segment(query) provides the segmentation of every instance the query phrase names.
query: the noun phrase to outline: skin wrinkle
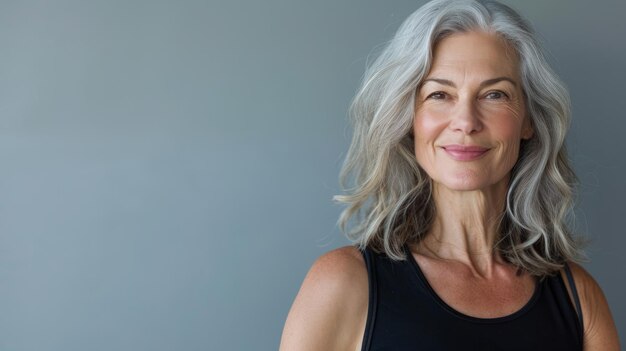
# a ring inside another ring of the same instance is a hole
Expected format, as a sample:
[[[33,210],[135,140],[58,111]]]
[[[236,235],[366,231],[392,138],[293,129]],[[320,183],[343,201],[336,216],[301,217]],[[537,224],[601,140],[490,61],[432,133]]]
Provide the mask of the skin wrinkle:
[[[480,87],[484,87],[495,84],[501,81],[507,81],[511,83],[518,88],[518,83],[511,78],[507,77],[498,77],[496,78],[488,79],[484,81],[480,84]],[[420,88],[427,82],[433,82],[452,87],[456,89],[456,84],[452,81],[446,79],[436,78],[426,78],[420,87]]]
[[[517,161],[521,139],[531,138],[533,132],[526,114],[523,92],[519,83],[519,61],[507,53],[507,44],[498,37],[487,33],[470,32],[451,35],[440,41],[434,51],[434,59],[431,70],[417,92],[413,130],[416,156],[418,162],[433,180],[433,197],[437,211],[432,227],[420,245],[431,257],[462,262],[477,276],[487,278],[493,275],[497,265],[505,262],[494,249],[496,240],[499,220],[504,209],[511,169]],[[452,160],[441,147],[449,144],[476,145],[489,149],[481,158],[470,161]],[[479,45],[482,50],[475,50]]]

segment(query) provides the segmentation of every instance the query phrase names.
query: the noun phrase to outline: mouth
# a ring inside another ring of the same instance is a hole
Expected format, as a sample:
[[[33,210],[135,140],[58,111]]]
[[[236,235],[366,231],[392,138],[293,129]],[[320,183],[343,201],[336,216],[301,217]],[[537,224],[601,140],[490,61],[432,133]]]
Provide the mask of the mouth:
[[[460,161],[470,161],[478,159],[485,155],[490,149],[481,146],[471,145],[445,145],[441,147],[449,156],[455,160]]]

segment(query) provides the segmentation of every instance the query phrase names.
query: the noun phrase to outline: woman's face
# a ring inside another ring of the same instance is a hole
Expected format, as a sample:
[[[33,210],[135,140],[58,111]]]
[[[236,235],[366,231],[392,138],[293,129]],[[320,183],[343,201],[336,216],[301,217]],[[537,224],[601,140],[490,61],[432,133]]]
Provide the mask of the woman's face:
[[[497,36],[481,32],[456,33],[443,39],[435,46],[432,68],[417,92],[413,128],[416,160],[437,185],[441,185],[453,190],[474,190],[485,189],[502,182],[508,182],[508,175],[518,158],[521,139],[529,139],[534,132],[526,115],[517,57],[513,49]]]

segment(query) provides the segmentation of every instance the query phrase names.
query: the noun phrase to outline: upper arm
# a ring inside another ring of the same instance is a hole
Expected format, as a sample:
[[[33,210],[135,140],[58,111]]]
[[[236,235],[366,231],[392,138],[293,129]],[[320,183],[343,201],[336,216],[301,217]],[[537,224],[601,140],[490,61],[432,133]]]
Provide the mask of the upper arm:
[[[309,271],[291,308],[286,321],[281,341],[280,350],[344,350],[355,349],[365,327],[368,301],[368,278],[364,260],[360,252],[354,247],[344,247],[330,252],[318,258]]]
[[[584,350],[589,351],[601,350],[604,351],[619,350],[620,349],[617,331],[606,299],[599,285],[589,273],[579,265],[571,262],[569,264],[579,296],[582,311],[584,331]]]

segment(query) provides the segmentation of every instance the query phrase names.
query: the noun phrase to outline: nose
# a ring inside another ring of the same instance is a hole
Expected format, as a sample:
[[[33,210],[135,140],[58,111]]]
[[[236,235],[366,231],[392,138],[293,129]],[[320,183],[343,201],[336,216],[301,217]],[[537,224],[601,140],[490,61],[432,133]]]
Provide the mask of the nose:
[[[477,110],[475,100],[467,98],[467,99],[459,100],[451,114],[450,119],[449,128],[455,131],[459,131],[467,135],[476,133],[482,130],[483,126]]]

